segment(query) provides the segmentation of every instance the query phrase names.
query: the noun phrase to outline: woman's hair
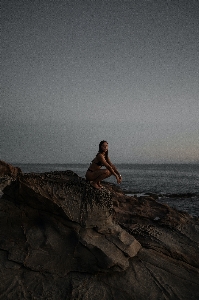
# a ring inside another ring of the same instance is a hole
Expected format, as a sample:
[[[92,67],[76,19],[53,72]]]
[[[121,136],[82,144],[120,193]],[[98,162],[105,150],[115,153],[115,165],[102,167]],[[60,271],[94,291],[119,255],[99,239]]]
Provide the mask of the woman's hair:
[[[99,153],[102,153],[103,152],[101,148],[101,146],[104,144],[102,143],[107,143],[108,145],[108,142],[104,140],[102,140],[99,144]],[[108,149],[105,154],[105,159],[109,158],[108,157]]]

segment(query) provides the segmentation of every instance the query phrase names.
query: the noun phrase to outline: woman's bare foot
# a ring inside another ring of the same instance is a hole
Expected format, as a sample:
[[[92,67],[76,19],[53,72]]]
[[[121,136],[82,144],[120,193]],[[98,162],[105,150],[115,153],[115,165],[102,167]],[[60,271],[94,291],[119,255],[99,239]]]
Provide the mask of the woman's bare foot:
[[[91,186],[97,189],[101,189],[101,188],[97,183],[93,183],[92,181]]]
[[[100,183],[99,181],[97,184],[100,188],[104,188],[103,187]]]

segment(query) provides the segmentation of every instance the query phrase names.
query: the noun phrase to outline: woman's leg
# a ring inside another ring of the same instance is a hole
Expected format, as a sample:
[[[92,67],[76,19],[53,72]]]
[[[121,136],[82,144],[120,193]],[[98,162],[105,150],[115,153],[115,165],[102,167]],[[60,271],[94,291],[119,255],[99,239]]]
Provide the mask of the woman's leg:
[[[102,170],[97,170],[92,172],[88,170],[86,174],[86,179],[90,181],[92,181],[92,186],[94,186],[94,187],[99,189],[100,188],[100,184],[101,180],[102,180],[111,176],[111,172],[107,169],[100,169]]]
[[[94,186],[96,183],[101,189],[102,185],[100,183],[101,181],[111,176],[111,172],[107,169],[104,169],[102,174],[101,174],[93,180],[92,185]]]

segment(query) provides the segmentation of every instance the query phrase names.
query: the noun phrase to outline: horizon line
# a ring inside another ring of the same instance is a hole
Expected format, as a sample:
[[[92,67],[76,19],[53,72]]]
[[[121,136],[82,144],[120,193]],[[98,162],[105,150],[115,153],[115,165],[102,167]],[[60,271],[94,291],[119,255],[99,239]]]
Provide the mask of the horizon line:
[[[122,162],[116,163],[118,162],[114,163],[118,165],[124,164],[133,165],[159,165],[168,164],[172,165],[176,164],[178,165],[195,164],[199,164],[199,162],[153,162],[149,163],[143,162]],[[48,165],[76,165],[74,164],[81,165],[86,165],[90,163],[86,163],[70,162],[66,162],[62,163],[58,162],[53,163],[43,162],[10,162],[10,164],[35,164],[39,165],[43,164]]]

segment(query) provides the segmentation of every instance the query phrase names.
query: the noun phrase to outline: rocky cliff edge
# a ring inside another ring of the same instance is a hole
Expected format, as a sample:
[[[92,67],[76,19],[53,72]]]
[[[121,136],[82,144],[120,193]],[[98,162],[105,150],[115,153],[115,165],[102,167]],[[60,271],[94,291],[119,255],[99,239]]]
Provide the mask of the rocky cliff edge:
[[[178,211],[157,202],[151,197],[130,197],[126,195],[115,185],[108,183],[104,183],[104,189],[96,190],[82,178],[71,171],[37,174],[33,173],[23,174],[21,170],[3,162],[0,166],[0,173],[3,190],[3,195],[0,200],[0,264],[1,270],[0,299],[50,299],[57,300],[67,299],[95,300],[168,299],[199,299],[199,221],[186,213]]]

